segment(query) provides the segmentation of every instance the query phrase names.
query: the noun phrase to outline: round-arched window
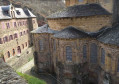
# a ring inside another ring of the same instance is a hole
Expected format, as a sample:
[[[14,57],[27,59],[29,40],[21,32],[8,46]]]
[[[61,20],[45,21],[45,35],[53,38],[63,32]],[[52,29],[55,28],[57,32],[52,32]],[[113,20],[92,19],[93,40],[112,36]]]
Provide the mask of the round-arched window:
[[[68,61],[72,61],[72,48],[69,46],[67,46],[66,49],[66,60]]]

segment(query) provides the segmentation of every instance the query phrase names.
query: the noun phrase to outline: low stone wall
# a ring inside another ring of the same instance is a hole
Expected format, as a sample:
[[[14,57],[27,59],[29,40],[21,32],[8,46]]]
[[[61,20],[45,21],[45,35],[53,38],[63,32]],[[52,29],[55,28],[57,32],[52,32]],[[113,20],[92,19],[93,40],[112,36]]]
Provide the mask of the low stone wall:
[[[28,62],[33,59],[33,47],[28,48],[27,50],[23,51],[23,53],[19,56],[15,56],[11,58],[8,60],[7,59],[7,64],[11,65],[10,66],[16,70]]]
[[[17,74],[14,70],[13,72],[13,69],[7,65],[7,64],[3,62],[3,61],[0,57],[0,84],[28,84],[26,81],[19,76]]]

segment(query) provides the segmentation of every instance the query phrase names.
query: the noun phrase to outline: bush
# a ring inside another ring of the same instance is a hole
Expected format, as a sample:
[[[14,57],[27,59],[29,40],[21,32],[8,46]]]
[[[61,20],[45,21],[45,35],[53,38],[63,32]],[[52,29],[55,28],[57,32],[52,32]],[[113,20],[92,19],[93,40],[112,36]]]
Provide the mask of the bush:
[[[27,80],[28,84],[46,84],[46,82],[35,77],[25,74],[18,72],[17,73],[18,75]]]

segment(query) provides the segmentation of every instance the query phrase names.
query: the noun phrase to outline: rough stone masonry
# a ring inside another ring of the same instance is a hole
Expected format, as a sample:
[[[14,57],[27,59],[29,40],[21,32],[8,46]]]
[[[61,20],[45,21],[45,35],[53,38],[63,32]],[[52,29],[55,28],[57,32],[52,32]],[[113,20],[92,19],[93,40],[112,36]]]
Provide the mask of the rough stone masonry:
[[[16,74],[18,73],[15,73],[15,71],[5,63],[4,63],[2,59],[0,57],[0,84],[29,84],[27,83],[26,82],[26,81]]]

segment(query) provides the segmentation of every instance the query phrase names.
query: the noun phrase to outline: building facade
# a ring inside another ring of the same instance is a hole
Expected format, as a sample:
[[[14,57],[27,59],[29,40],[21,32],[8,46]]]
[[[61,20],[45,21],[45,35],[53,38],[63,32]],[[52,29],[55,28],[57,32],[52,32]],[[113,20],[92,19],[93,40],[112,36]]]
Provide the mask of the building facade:
[[[17,8],[12,5],[7,5],[9,6],[0,6],[0,50],[2,57],[5,60],[3,61],[7,61],[10,57],[22,54],[22,52],[23,52],[30,46],[32,42],[31,41],[31,37],[30,39],[31,34],[29,32],[38,27],[37,24],[36,16],[32,14],[30,10],[27,9]]]
[[[48,71],[56,73],[58,82],[58,84],[119,84],[119,73],[118,75],[119,69],[119,60],[118,55],[119,47],[119,36],[118,38],[119,32],[119,24],[117,18],[118,20],[118,10],[114,10],[119,8],[117,7],[119,6],[113,6],[113,4],[119,4],[117,3],[113,3],[117,1],[115,0],[66,0],[66,4],[68,7],[63,10],[59,12],[57,12],[47,17],[48,22],[48,26],[47,24],[32,31],[32,35],[34,39],[34,42],[33,42],[35,50],[34,55],[36,68],[38,72],[46,72]],[[115,17],[112,15],[116,15]]]

